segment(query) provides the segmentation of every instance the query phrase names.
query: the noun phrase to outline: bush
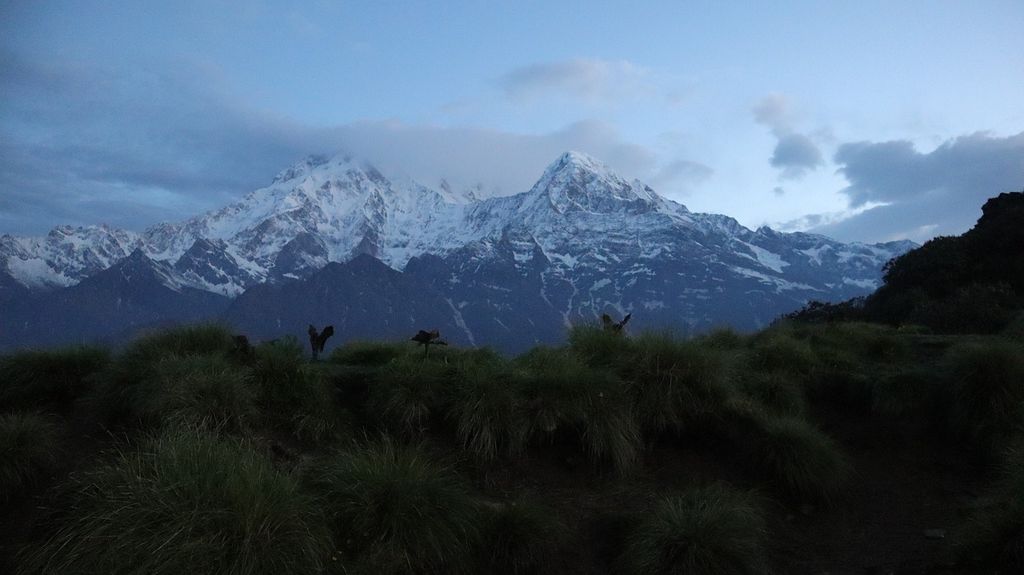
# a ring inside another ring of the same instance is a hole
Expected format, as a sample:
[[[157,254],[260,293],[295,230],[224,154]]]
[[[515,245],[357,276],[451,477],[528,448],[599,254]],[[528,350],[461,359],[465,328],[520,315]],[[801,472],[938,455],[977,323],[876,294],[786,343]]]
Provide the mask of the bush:
[[[1005,445],[1006,440],[1024,430],[1024,348],[1017,344],[993,338],[981,343],[964,343],[951,348],[945,359],[946,371],[949,375],[951,398],[951,424],[954,431],[970,441],[985,454],[992,456],[998,454]]]
[[[90,376],[104,369],[110,361],[110,354],[106,349],[94,347],[72,347],[63,349],[44,351],[25,351],[6,356],[0,357],[0,409],[34,409],[44,407],[66,407],[79,397],[88,386]]]
[[[329,361],[341,365],[364,366],[383,366],[396,359],[410,354],[410,346],[406,343],[386,343],[350,341],[332,351]]]
[[[0,414],[0,502],[8,501],[35,485],[57,468],[60,460],[59,428],[46,417],[37,414],[21,413]]]
[[[72,476],[65,490],[73,500],[69,514],[54,522],[58,530],[41,545],[28,549],[20,567],[23,573],[102,573],[117,574],[140,573],[164,574],[183,573],[267,574],[321,572],[330,549],[330,538],[323,518],[291,477],[275,470],[271,464],[245,443],[214,437],[195,430],[173,429],[149,440],[137,451],[119,455],[115,461],[96,470]]]
[[[565,537],[564,528],[554,515],[553,511],[524,501],[519,501],[501,505],[487,514],[480,545],[481,554],[479,571],[499,575],[523,575],[555,571],[552,565],[557,555],[559,544]]]
[[[1024,440],[1018,440],[1015,446],[1007,450],[1000,478],[983,498],[983,504],[971,517],[967,531],[967,539],[962,550],[962,556],[969,561],[982,563],[989,567],[1008,573],[1024,571]]]
[[[360,565],[369,572],[386,573],[458,572],[469,568],[479,531],[480,515],[476,505],[457,476],[448,469],[430,462],[420,448],[396,446],[392,441],[385,439],[373,445],[353,448],[351,452],[334,455],[319,464],[311,473],[311,483],[321,496],[321,503],[335,527],[337,539],[346,553],[346,561]]]
[[[622,560],[626,572],[637,574],[652,575],[683,573],[690,575],[727,575],[764,573],[767,560],[764,549],[766,530],[763,514],[751,495],[718,485],[712,485],[661,500],[639,523],[629,538]]]
[[[223,357],[204,355],[181,357],[165,357],[157,361],[152,374],[138,386],[133,402],[134,412],[143,422],[163,424],[168,422],[207,426],[214,428],[241,429],[257,415],[255,392],[252,388],[248,371],[230,362]]]

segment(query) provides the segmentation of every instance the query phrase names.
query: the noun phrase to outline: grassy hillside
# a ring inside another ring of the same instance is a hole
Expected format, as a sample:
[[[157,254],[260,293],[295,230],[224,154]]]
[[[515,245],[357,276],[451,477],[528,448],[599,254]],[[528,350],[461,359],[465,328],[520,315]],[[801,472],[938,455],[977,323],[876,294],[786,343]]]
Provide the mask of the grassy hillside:
[[[428,355],[411,343],[354,342],[313,364],[295,341],[284,340],[239,350],[228,331],[216,326],[191,326],[145,336],[118,353],[89,348],[26,352],[0,358],[0,552],[0,571],[22,573],[660,573],[947,572],[1024,568],[1024,465],[1024,344],[1015,324],[994,335],[948,336],[862,323],[781,323],[749,337],[725,330],[687,341],[660,332],[623,336],[584,326],[573,330],[565,347],[536,349],[513,359],[480,349],[434,348]]]

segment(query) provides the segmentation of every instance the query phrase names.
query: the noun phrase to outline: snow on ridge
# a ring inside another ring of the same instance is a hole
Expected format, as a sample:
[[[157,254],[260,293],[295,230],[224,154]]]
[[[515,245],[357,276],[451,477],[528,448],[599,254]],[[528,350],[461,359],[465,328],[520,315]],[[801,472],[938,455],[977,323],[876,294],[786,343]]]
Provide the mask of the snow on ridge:
[[[365,248],[389,265],[400,270],[411,258],[428,253],[444,256],[477,241],[499,238],[511,229],[527,233],[555,266],[570,272],[604,250],[617,262],[620,257],[675,258],[686,253],[674,243],[681,237],[700,250],[737,241],[745,247],[736,253],[779,275],[790,265],[780,254],[753,244],[752,232],[727,216],[691,213],[683,205],[664,198],[639,180],[627,181],[599,161],[583,153],[569,151],[550,164],[530,190],[515,195],[485,198],[454,190],[443,181],[437,190],[400,175],[384,175],[371,165],[347,155],[309,157],[279,173],[268,186],[254,190],[236,202],[181,222],[156,224],[141,234],[100,226],[85,228],[57,227],[45,238],[6,238],[0,245],[0,257],[21,284],[56,286],[76,284],[84,276],[114,264],[138,246],[152,260],[173,266],[199,239],[217,242],[246,277],[218,283],[220,274],[230,275],[233,271],[206,269],[210,280],[186,271],[179,280],[192,287],[235,295],[245,286],[272,276],[276,259],[285,245],[301,234],[312,234],[326,248],[328,261],[345,261]],[[859,258],[878,260],[887,252],[885,247],[834,243],[840,265]],[[821,253],[833,243],[801,251],[821,266]],[[807,237],[770,232],[772,242]],[[526,253],[514,254],[517,260],[526,261]]]

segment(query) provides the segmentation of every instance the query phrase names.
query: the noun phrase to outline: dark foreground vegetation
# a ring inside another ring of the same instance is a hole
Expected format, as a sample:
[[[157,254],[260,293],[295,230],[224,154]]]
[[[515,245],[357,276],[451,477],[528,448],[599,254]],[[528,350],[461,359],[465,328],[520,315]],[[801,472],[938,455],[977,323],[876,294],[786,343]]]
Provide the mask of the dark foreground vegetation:
[[[723,330],[688,340],[663,333],[621,334],[590,325],[574,328],[563,348],[537,348],[513,359],[482,349],[434,348],[428,354],[412,343],[348,342],[320,362],[307,362],[303,347],[291,339],[240,348],[227,328],[203,324],[150,334],[115,352],[93,348],[22,352],[0,358],[0,572],[73,574],[442,573],[1018,573],[1024,570],[1024,323],[1016,284],[993,276],[1006,286],[999,324],[934,324],[924,327],[896,317],[883,324],[838,317],[856,307],[814,308],[751,336]],[[957,306],[936,303],[930,314],[961,313]],[[906,255],[891,266],[887,282],[903,273]]]
[[[412,344],[352,343],[337,349],[326,362],[308,363],[296,341],[279,341],[239,353],[227,329],[199,325],[153,334],[114,354],[87,348],[14,354],[0,360],[0,434],[4,569],[22,573],[415,573],[490,572],[754,573],[852,569],[802,530],[820,521],[838,521],[859,502],[857,488],[872,471],[858,468],[859,453],[880,444],[955,459],[973,496],[942,524],[921,527],[946,530],[943,543],[917,565],[886,555],[884,567],[912,572],[1002,569],[1009,574],[1024,565],[1024,466],[1021,459],[1024,412],[1024,347],[1011,336],[933,336],[862,323],[807,325],[785,323],[750,337],[723,330],[689,341],[658,333],[624,337],[593,327],[576,328],[564,348],[538,348],[511,360],[485,350],[441,349],[426,355]]]

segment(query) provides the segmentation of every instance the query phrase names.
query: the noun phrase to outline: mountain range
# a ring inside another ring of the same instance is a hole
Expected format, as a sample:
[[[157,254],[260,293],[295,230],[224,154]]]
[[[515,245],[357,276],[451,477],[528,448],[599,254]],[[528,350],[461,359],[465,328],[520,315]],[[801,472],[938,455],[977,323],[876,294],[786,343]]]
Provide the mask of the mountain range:
[[[479,190],[455,190],[446,183],[435,189],[402,177],[387,177],[371,165],[348,156],[310,157],[278,174],[270,185],[252,192],[236,203],[182,222],[160,223],[140,233],[105,226],[57,227],[44,237],[0,236],[0,347],[7,348],[98,340],[117,341],[145,328],[185,321],[221,320],[256,340],[304,333],[307,324],[335,324],[338,342],[365,338],[404,339],[419,329],[439,329],[452,344],[492,346],[510,353],[563,339],[568,326],[609,313],[615,316],[633,313],[632,329],[665,328],[693,333],[719,324],[753,330],[811,300],[835,301],[869,293],[878,287],[884,263],[916,246],[906,241],[877,244],[843,243],[815,234],[777,232],[765,226],[753,231],[724,215],[694,213],[636,180],[627,181],[590,156],[569,151],[555,160],[530,190],[511,196],[480,198]]]

